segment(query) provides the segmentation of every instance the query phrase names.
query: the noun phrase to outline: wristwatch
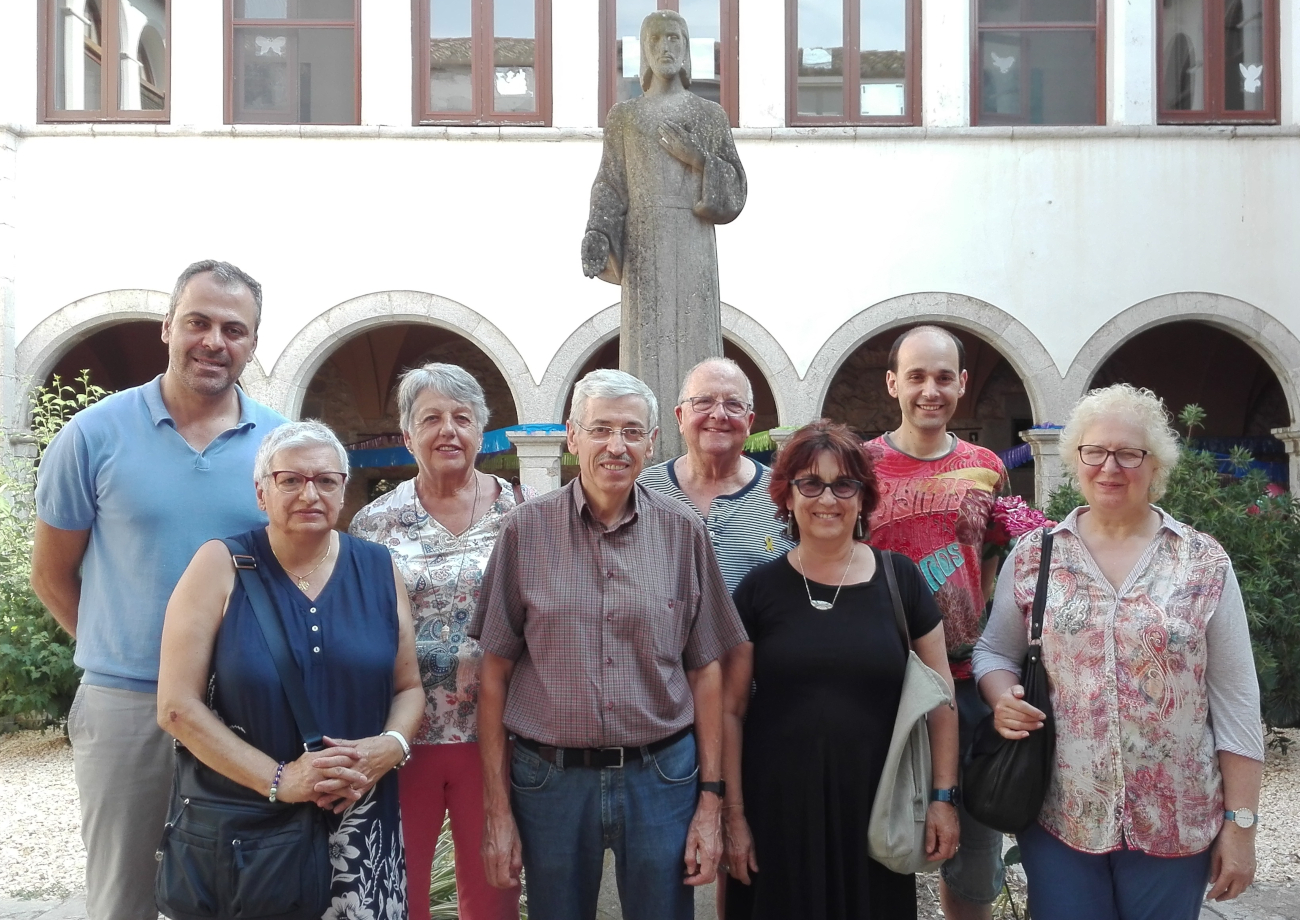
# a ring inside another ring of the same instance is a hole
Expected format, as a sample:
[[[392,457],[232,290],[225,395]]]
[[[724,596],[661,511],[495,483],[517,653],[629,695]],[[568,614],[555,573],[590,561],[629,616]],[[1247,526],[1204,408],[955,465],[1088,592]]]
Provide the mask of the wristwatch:
[[[704,793],[706,792],[715,794],[720,799],[725,798],[725,793],[726,785],[725,781],[720,780],[711,782],[703,781],[698,783],[697,788],[699,793]]]
[[[1255,825],[1259,822],[1260,816],[1246,808],[1240,808],[1233,811],[1229,810],[1225,810],[1224,815],[1226,821],[1230,821],[1244,829],[1248,829]]]
[[[961,790],[959,786],[942,789],[933,789],[930,794],[930,801],[946,802],[950,804],[955,808],[961,806],[962,796]]]

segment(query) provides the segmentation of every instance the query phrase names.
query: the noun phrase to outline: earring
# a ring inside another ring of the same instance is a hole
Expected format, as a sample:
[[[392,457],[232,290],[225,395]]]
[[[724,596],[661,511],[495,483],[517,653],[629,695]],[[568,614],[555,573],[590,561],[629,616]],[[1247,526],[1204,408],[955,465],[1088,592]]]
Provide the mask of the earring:
[[[856,541],[861,541],[865,539],[865,528],[862,516],[860,514],[856,517],[853,534],[853,539]]]
[[[798,526],[792,512],[785,522],[784,536],[793,542],[799,542]]]

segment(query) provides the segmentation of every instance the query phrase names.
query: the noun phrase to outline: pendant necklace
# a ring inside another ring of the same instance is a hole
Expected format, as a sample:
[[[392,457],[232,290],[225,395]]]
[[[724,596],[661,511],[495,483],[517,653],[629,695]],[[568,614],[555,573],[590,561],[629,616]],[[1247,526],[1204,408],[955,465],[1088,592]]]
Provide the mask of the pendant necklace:
[[[281,565],[285,572],[296,579],[296,585],[298,589],[305,592],[310,588],[309,578],[313,574],[321,567],[328,558],[334,546],[334,534],[331,533],[325,553],[313,568],[303,575],[299,575],[287,569],[272,548],[273,554]]]
[[[474,473],[475,490],[467,527],[455,539],[455,547],[459,554],[459,564],[455,578],[451,581],[451,596],[447,609],[435,611],[449,618],[454,611],[456,594],[464,567],[467,553],[465,546],[469,532],[474,528],[475,516],[480,495],[480,481],[476,471]],[[442,642],[450,641],[450,626],[445,621],[438,636]],[[427,554],[424,561],[426,583],[432,588],[433,580]]]
[[[800,573],[805,583],[805,587],[810,605],[816,610],[825,611],[831,610],[835,605],[856,553],[856,542],[851,550],[849,561],[845,568],[832,600],[830,602],[812,599],[810,585],[806,575],[801,553],[801,544],[797,545],[796,552],[799,563]]]

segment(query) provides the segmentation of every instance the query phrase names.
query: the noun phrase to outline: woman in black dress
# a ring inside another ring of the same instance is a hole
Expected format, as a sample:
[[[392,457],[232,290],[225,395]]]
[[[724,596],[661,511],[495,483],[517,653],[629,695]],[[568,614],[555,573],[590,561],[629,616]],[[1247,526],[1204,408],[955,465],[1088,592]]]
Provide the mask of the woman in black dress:
[[[729,872],[726,919],[887,920],[916,916],[915,877],[895,874],[868,857],[868,820],[889,744],[900,696],[907,652],[898,633],[879,552],[858,542],[879,494],[868,456],[846,427],[823,420],[800,429],[781,450],[772,473],[771,495],[798,545],[786,555],[753,570],[738,587],[734,597],[750,637],[737,680],[729,680],[724,724],[727,790],[724,815]],[[914,649],[926,664],[950,681],[940,614],[919,570],[909,559],[893,557]],[[929,719],[935,789],[957,784],[957,721],[955,711],[940,706]],[[927,817],[927,852],[937,861],[952,856],[959,837],[957,813],[949,802],[932,802]]]

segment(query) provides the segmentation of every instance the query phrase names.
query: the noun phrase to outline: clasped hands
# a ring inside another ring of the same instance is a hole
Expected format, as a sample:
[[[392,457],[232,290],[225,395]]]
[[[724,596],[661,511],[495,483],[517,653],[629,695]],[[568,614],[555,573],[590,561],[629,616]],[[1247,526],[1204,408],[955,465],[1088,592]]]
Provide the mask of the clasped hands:
[[[380,735],[356,740],[324,738],[325,747],[322,751],[305,752],[295,760],[286,764],[277,789],[277,800],[287,802],[312,802],[321,808],[340,813],[364,796],[385,773],[400,763],[404,756],[400,743],[390,736]]]

